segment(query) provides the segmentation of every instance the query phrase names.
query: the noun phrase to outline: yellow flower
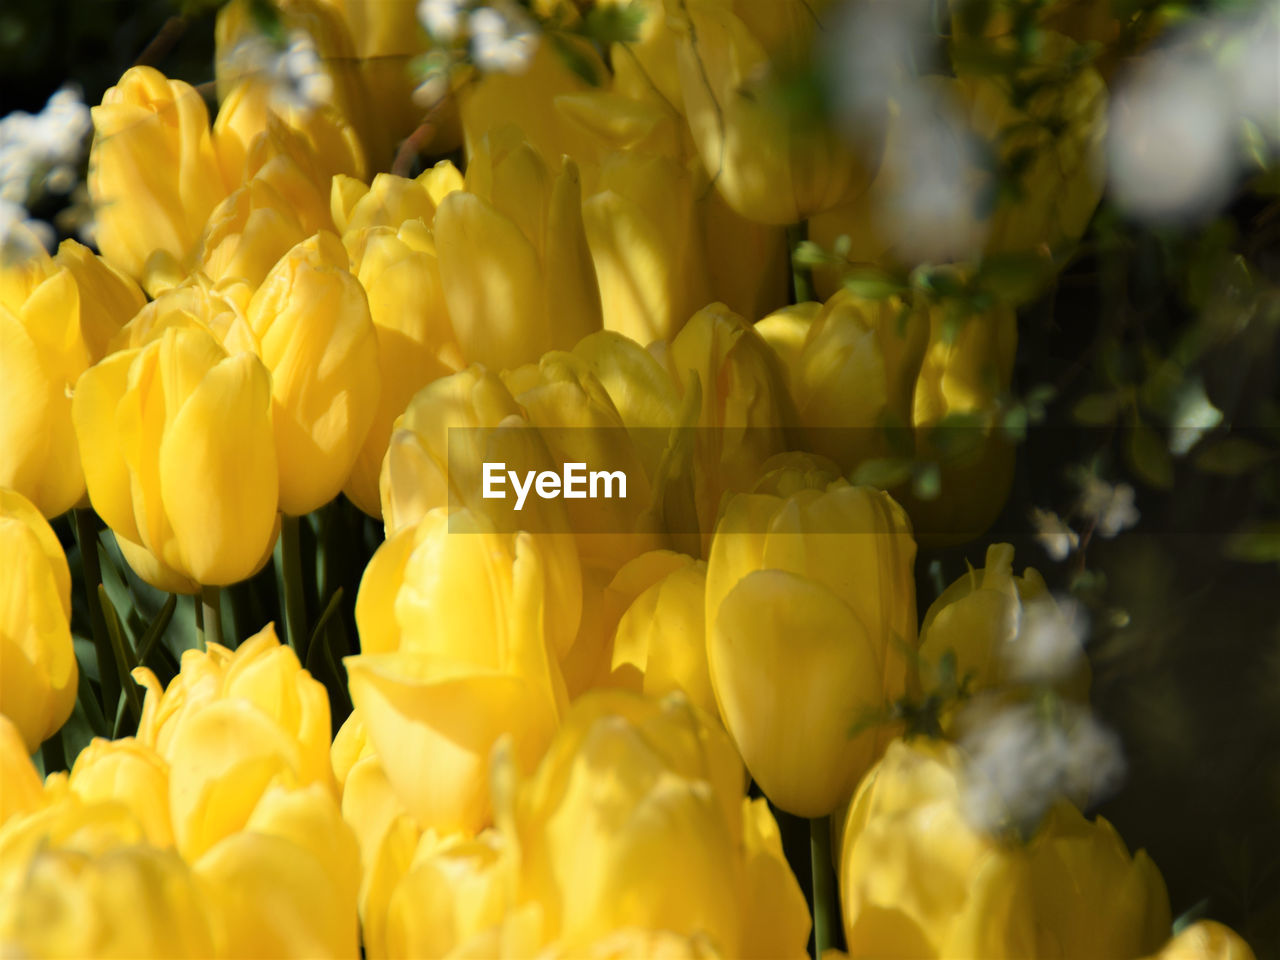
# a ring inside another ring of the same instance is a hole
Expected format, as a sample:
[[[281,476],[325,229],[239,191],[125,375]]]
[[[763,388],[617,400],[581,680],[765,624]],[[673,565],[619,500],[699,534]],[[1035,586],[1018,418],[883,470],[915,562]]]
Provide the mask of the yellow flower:
[[[915,645],[914,564],[915,546],[905,513],[886,493],[837,481],[825,490],[803,490],[786,498],[755,494],[732,497],[716,529],[707,570],[706,615],[710,677],[721,714],[753,777],[775,805],[802,817],[826,816],[853,790],[858,780],[883,749],[889,732],[881,717],[885,707],[904,692],[908,666],[904,648]]]
[[[627,152],[612,155],[602,166],[597,186],[583,202],[583,218],[600,286],[605,328],[619,332],[643,344],[673,338],[691,315],[712,300],[696,208],[695,182],[687,170],[669,158]]]
[[[1012,575],[1013,547],[1006,543],[988,546],[985,567],[971,571],[950,585],[931,605],[920,627],[920,651],[922,666],[935,667],[948,650],[955,652],[957,677],[970,677],[970,689],[975,692],[1035,678],[1027,674],[1045,672],[1053,679],[1060,680],[1064,693],[1087,700],[1091,672],[1079,644],[1081,625],[1072,626],[1051,596],[1039,572],[1028,567],[1020,578]]]
[[[226,585],[249,577],[265,562],[274,540],[277,505],[276,455],[270,403],[271,374],[251,352],[228,354],[211,333],[194,326],[170,326],[144,346],[121,350],[85,372],[77,383],[72,409],[90,500],[121,542],[126,555],[140,575],[166,590],[179,586],[173,580],[186,580],[185,592],[193,592],[198,584]],[[163,578],[128,555],[148,552],[170,576]]]
[[[207,889],[174,851],[129,844],[96,855],[76,849],[44,849],[34,853],[18,876],[10,875],[0,890],[0,942],[18,955],[38,957],[96,957],[132,960],[142,957],[204,958],[214,955],[216,939],[207,907]]]
[[[667,9],[679,34],[679,69],[685,111],[704,166],[714,176],[717,189],[733,209],[746,218],[772,224],[792,224],[836,205],[861,192],[871,179],[882,144],[883,133],[878,122],[869,122],[857,145],[850,143],[819,116],[805,116],[785,92],[786,72],[796,69],[821,28],[822,5],[793,0],[762,4],[745,0],[668,0]]]
[[[228,279],[245,281],[252,288],[259,286],[276,262],[309,235],[289,200],[265,180],[255,178],[234,191],[213,210],[195,256],[202,271],[214,281]]]
[[[132,737],[117,740],[93,739],[74,761],[68,782],[69,790],[87,802],[118,801],[125,804],[143,827],[148,843],[158,847],[172,847],[174,842],[169,809],[169,777],[168,764],[152,747]]]
[[[745,489],[765,459],[787,448],[786,429],[793,417],[783,372],[765,342],[753,328],[720,304],[711,304],[693,316],[672,342],[654,346],[654,352],[664,364],[683,405],[676,426],[701,428],[688,435],[677,431],[672,444],[674,451],[654,486],[662,516],[677,545],[690,554],[705,554],[724,494]]]
[[[618,623],[612,645],[612,671],[632,674],[630,682],[650,696],[658,697],[678,690],[710,716],[718,717],[718,710],[709,675],[705,622],[706,563],[663,551],[660,560],[678,564],[642,591],[628,607]]]
[[[559,552],[559,542],[527,533],[497,534],[481,515],[437,509],[388,540],[374,556],[362,581],[356,612],[363,654],[345,659],[352,699],[393,788],[423,828],[477,832],[489,820],[488,757],[494,742],[505,733],[514,736],[521,768],[532,769],[556,725],[566,696],[555,657],[573,643],[581,601],[579,570]]]
[[[98,245],[104,257],[147,288],[150,274],[165,257],[183,264],[194,250],[209,214],[236,184],[222,170],[211,136],[207,111],[198,91],[182,81],[171,81],[151,67],[132,67],[104,95],[101,105],[91,109],[95,130],[87,182],[94,208]]]
[[[108,341],[146,302],[135,284],[79,243],[67,239],[53,258],[41,251],[30,259],[0,266],[0,404],[6,412],[0,423],[0,486],[10,487],[32,500],[46,517],[56,517],[84,498],[84,479],[71,418],[70,389],[84,370],[105,355]]]
[[[622,930],[635,929],[703,937],[723,956],[794,957],[802,956],[809,931],[808,909],[783,856],[776,826],[764,802],[744,799],[741,765],[723,731],[677,695],[656,701],[619,691],[594,693],[576,702],[533,778],[520,786],[509,821],[518,845],[521,878],[519,903],[533,901],[542,909],[543,935],[567,955],[580,955],[592,944]]]
[[[450,193],[439,204],[433,227],[449,314],[465,358],[500,370],[533,361],[550,349],[570,349],[585,335],[602,327],[600,295],[582,218],[578,168],[570,161],[555,175],[533,145],[518,140],[512,127],[489,136],[468,164],[466,190]]]
[[[1246,941],[1228,927],[1211,920],[1200,920],[1186,927],[1163,946],[1150,960],[1256,960],[1255,954]]]
[[[391,226],[365,227],[347,242],[353,250],[353,271],[365,290],[378,342],[380,392],[377,411],[344,490],[359,508],[374,517],[381,517],[379,477],[395,422],[423,386],[458,370],[463,364],[444,302],[442,285],[433,238],[420,220],[407,220],[398,230]]]
[[[35,506],[19,493],[0,487],[0,554],[4,555],[8,582],[0,608],[0,714],[13,722],[30,754],[46,739],[56,733],[70,715],[76,699],[79,673],[70,635],[70,575],[66,559],[56,535]]]
[[[31,760],[29,750],[19,729],[8,716],[0,711],[0,783],[4,783],[4,788],[0,793],[0,830],[12,819],[19,818],[41,807],[45,799],[41,780]]]
[[[365,292],[348,269],[348,255],[336,235],[324,231],[294,247],[273,267],[249,303],[245,316],[259,342],[260,355],[269,372],[279,470],[279,506],[282,513],[301,517],[336,497],[350,474],[376,413],[379,390],[378,343]]]
[[[1061,800],[1027,844],[1009,845],[972,827],[963,815],[961,792],[965,771],[962,753],[951,744],[918,741],[892,743],[882,760],[863,781],[850,807],[843,834],[840,874],[846,940],[850,957],[888,958],[1013,957],[1115,958],[1143,956],[1162,941],[1170,921],[1167,894],[1158,872],[1144,851],[1132,857],[1106,820],[1087,821],[1069,804]]]
[[[293,649],[280,645],[270,625],[232,651],[212,643],[206,653],[190,649],[183,654],[180,674],[164,690],[149,668],[137,668],[133,677],[147,689],[137,739],[169,763],[170,811],[176,844],[186,857],[194,858],[224,837],[243,829],[270,783],[278,777],[291,785],[319,784],[332,790],[332,774],[329,762],[330,722],[326,689],[301,668]]]
[[[417,219],[429,227],[434,219],[436,208],[445,196],[464,187],[462,176],[450,161],[440,162],[413,179],[382,173],[376,175],[368,185],[353,177],[335,176],[332,181],[330,207],[334,223],[344,236],[359,236],[363,230],[373,227],[400,228],[405,222]]]
[[[357,897],[360,879],[360,862],[355,837],[341,817],[332,793],[319,784],[292,789],[276,784],[266,789],[241,831],[228,835],[193,862],[193,869],[208,889],[208,908],[217,929],[220,955],[238,957],[359,957]]]

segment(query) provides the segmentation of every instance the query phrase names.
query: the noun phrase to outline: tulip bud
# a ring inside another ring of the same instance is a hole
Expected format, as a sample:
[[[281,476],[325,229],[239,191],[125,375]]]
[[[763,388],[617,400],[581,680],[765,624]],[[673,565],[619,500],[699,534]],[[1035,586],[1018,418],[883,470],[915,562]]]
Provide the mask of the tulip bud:
[[[801,956],[809,929],[806,904],[786,864],[772,819],[764,805],[744,803],[741,766],[726,736],[678,695],[658,702],[615,690],[593,694],[576,702],[533,778],[522,786],[512,813],[522,858],[522,900],[542,907],[543,935],[567,955],[582,955],[588,945],[630,928],[705,938],[719,956]]]
[[[689,173],[671,159],[623,152],[610,157],[603,165],[597,190],[583,202],[583,218],[599,282],[606,329],[616,330],[642,344],[673,338],[688,318],[711,299],[701,233],[695,210],[694,183]]]
[[[15,724],[29,753],[33,753],[43,741],[57,732],[70,715],[76,699],[79,673],[70,635],[70,575],[65,556],[55,533],[32,503],[16,491],[0,488],[0,555],[4,555],[10,583],[0,607],[0,712]]]
[[[6,786],[0,793],[0,830],[12,819],[23,817],[44,805],[45,799],[42,782],[30,756],[33,751],[28,749],[20,730],[4,712],[0,712],[0,782]]]
[[[118,801],[124,803],[142,826],[150,844],[160,847],[172,847],[174,843],[169,807],[169,778],[168,765],[154,749],[132,737],[115,740],[94,738],[75,760],[68,783],[70,791],[86,802]]]
[[[398,228],[407,221],[418,219],[430,227],[439,204],[447,194],[464,189],[463,178],[451,162],[441,161],[412,180],[390,174],[377,174],[369,186],[352,177],[336,176],[332,181],[330,207],[334,223],[345,236],[357,235],[371,227],[385,227]]]
[[[338,494],[350,473],[376,413],[378,394],[378,343],[364,290],[348,270],[348,255],[336,236],[325,231],[294,247],[274,266],[248,305],[247,318],[260,343],[260,355],[271,374],[276,447],[279,465],[279,505],[281,512],[299,517],[323,505]]]
[[[91,503],[121,541],[151,554],[165,570],[188,582],[184,592],[193,592],[198,584],[227,585],[249,577],[266,562],[274,539],[277,505],[276,456],[270,405],[271,375],[253,353],[229,355],[211,334],[195,326],[169,328],[145,346],[119,351],[86,372],[77,383],[72,409]],[[153,569],[143,570],[134,565],[139,574],[162,588],[178,586],[170,580],[160,583]]]
[[[1232,930],[1220,923],[1210,920],[1199,920],[1185,927],[1162,947],[1150,960],[1256,960],[1256,956],[1246,941]]]
[[[804,114],[785,89],[786,72],[797,69],[821,24],[822,12],[803,0],[781,0],[764,6],[745,0],[693,0],[667,6],[680,33],[679,68],[685,111],[705,168],[715,176],[716,187],[733,209],[746,218],[772,224],[792,224],[842,202],[864,190],[878,161],[883,135],[878,118],[870,118],[856,147],[845,141],[821,116]]]
[[[94,208],[98,245],[105,258],[150,290],[152,276],[167,259],[183,265],[194,251],[208,216],[236,184],[225,176],[215,152],[206,108],[198,92],[182,81],[171,81],[151,67],[132,67],[104,95],[101,105],[91,109],[95,130],[87,182]]]
[[[344,490],[359,508],[374,517],[381,517],[379,477],[395,423],[420,388],[461,368],[461,358],[444,303],[440,273],[433,240],[423,223],[412,219],[396,230],[391,227],[367,227],[348,242],[354,248],[353,269],[367,296],[378,343],[380,387],[378,409]]]
[[[465,358],[500,370],[533,361],[550,349],[571,349],[581,338],[602,326],[600,294],[582,219],[578,169],[571,160],[554,176],[535,147],[514,139],[510,128],[487,138],[486,146],[473,156],[467,172],[467,190],[451,193],[440,202],[433,228],[449,314]]]
[[[856,793],[844,826],[840,874],[845,933],[850,958],[906,958],[1059,956],[1069,958],[1144,956],[1162,943],[1169,925],[1169,903],[1161,877],[1144,851],[1132,857],[1106,820],[1087,821],[1068,803],[1062,800],[1027,844],[1011,846],[974,828],[964,817],[961,793],[967,773],[961,751],[946,743],[917,740],[893,743]]]
[[[904,692],[908,668],[905,648],[915,644],[914,563],[915,547],[905,513],[886,493],[838,481],[824,491],[805,490],[786,498],[742,494],[731,499],[716,529],[707,570],[706,613],[710,678],[722,716],[756,782],[776,805],[799,816],[823,817],[848,795],[888,741],[883,709]]]
[[[6,413],[0,424],[0,485],[12,488],[32,500],[46,517],[56,517],[84,498],[84,480],[71,419],[70,390],[82,372],[106,353],[108,341],[146,301],[136,285],[79,243],[67,239],[53,258],[43,253],[21,263],[0,266],[0,402]]]
[[[5,894],[0,900],[0,942],[20,956],[131,958],[146,957],[196,958],[214,956],[216,940],[203,886],[175,851],[130,844],[94,856],[80,849],[41,849],[22,865],[22,875],[4,884]]]
[[[565,563],[538,536],[528,533],[496,534],[482,516],[436,509],[383,544],[365,572],[356,606],[363,655],[346,658],[352,697],[393,788],[423,828],[476,832],[489,820],[488,761],[494,742],[504,734],[512,734],[521,768],[531,770],[555,727],[566,696],[554,655],[571,644],[581,602],[577,567]]]
[[[215,281],[228,279],[245,281],[252,288],[258,287],[276,262],[308,236],[294,209],[282,195],[266,181],[255,178],[237,189],[213,210],[196,255],[202,271]]]

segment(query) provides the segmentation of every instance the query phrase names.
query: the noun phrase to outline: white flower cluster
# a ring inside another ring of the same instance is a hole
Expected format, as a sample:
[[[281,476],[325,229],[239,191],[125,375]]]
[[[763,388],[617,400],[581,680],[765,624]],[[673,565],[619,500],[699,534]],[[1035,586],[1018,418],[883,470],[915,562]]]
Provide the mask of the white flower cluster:
[[[66,195],[74,189],[78,181],[78,170],[92,126],[89,108],[82,101],[80,91],[71,85],[54,92],[40,113],[13,112],[0,119],[0,246],[6,255],[20,255],[34,244],[52,247],[54,240],[52,228],[42,221],[30,219],[26,208],[45,194]]]
[[[264,34],[254,34],[241,41],[229,54],[230,67],[233,72],[258,74],[270,83],[270,100],[277,108],[309,110],[331,103],[334,93],[332,78],[326,70],[313,38],[306,30],[297,29],[289,32],[282,47]]]
[[[982,829],[997,832],[1013,827],[1025,835],[1030,834],[1056,799],[1064,796],[1082,808],[1098,800],[1117,787],[1125,769],[1119,740],[1114,733],[1099,723],[1085,706],[1057,701],[1052,711],[1043,710],[1039,703],[995,704],[978,700],[961,717],[966,731],[960,743],[971,759],[961,796],[967,817]]]
[[[438,43],[449,44],[464,36],[469,36],[471,61],[482,71],[518,74],[526,70],[537,48],[540,38],[536,22],[522,9],[510,0],[500,0],[487,4],[477,4],[469,0],[420,0],[417,9],[419,21]]]
[[[1131,215],[1158,223],[1211,216],[1226,201],[1242,169],[1252,162],[1275,163],[1280,151],[1280,0],[1260,4],[1257,15],[1245,18],[1231,13],[1195,23],[1154,55],[1142,58],[1138,66],[1120,81],[1113,98],[1107,162],[1115,198]]]
[[[1124,483],[1111,485],[1090,471],[1081,468],[1076,478],[1081,490],[1075,513],[1089,522],[1094,533],[1101,537],[1110,539],[1137,524],[1141,515],[1135,503],[1135,491],[1131,485]],[[1033,507],[1030,517],[1038,541],[1054,561],[1062,561],[1079,547],[1080,539],[1075,530],[1054,512]]]
[[[1069,596],[1053,599],[1033,600],[1023,605],[1017,632],[1002,653],[1011,678],[1019,682],[1037,684],[1051,684],[1068,676],[1084,657],[1084,645],[1087,628],[1087,618],[1083,605]]]

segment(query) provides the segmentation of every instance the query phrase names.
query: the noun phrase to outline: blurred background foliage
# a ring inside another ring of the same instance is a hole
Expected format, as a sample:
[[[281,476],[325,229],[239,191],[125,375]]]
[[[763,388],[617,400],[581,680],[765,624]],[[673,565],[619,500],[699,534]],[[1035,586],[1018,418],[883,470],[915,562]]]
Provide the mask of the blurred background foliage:
[[[1253,145],[1257,162],[1235,185],[1227,205],[1212,216],[1160,226],[1135,222],[1105,198],[1072,262],[1048,292],[1019,310],[1020,343],[1004,428],[1021,443],[1012,495],[987,538],[963,546],[921,550],[918,572],[921,611],[997,538],[1015,543],[1017,566],[1037,566],[1055,590],[1073,592],[1090,606],[1095,709],[1123,738],[1129,771],[1123,788],[1098,810],[1114,822],[1131,848],[1147,847],[1169,885],[1174,913],[1218,918],[1246,935],[1263,960],[1280,958],[1280,397],[1280,176]],[[218,4],[206,0],[6,0],[0,8],[0,115],[19,109],[35,112],[69,80],[91,105],[139,58],[198,86],[213,80],[213,24]],[[307,605],[314,631],[304,662],[332,693],[335,729],[349,711],[340,657],[356,650],[352,605],[362,569],[381,538],[379,527],[341,499],[302,522],[303,561],[316,571]],[[107,593],[134,652],[166,682],[176,673],[182,650],[196,645],[190,598],[172,604],[129,572],[107,534],[98,553]],[[1071,521],[1079,470],[1132,484],[1141,518],[1135,528],[1105,541],[1078,524],[1082,547],[1062,564],[1048,558],[1028,517],[1032,508],[1050,509]],[[235,636],[248,636],[280,606],[272,566],[249,582],[223,592],[224,616]],[[136,706],[124,699],[119,718],[94,715],[95,696],[83,696],[59,742],[70,758],[93,736],[131,730]],[[1253,0],[1113,0],[1114,7],[1172,24],[1213,10],[1257,8]],[[110,688],[123,678],[101,675],[92,642],[77,639],[83,683]],[[1103,52],[1119,70],[1142,38],[1125,34]],[[82,561],[69,517],[57,522],[77,582]],[[73,629],[78,639],[93,635],[84,599],[77,590]],[[811,77],[793,81],[799,109],[816,109]],[[864,295],[885,277],[855,277]],[[1238,133],[1248,153],[1254,135],[1246,125]]]

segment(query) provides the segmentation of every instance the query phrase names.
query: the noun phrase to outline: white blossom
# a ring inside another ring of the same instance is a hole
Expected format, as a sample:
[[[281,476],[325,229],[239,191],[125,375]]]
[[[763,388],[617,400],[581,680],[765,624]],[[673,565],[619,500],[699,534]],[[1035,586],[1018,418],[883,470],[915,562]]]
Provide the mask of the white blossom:
[[[54,247],[56,238],[50,225],[43,221],[30,219],[25,206],[0,197],[0,267],[28,259]]]
[[[0,200],[25,206],[47,189],[61,194],[73,189],[77,178],[76,174],[92,124],[89,108],[82,102],[79,90],[73,87],[64,87],[53,94],[38,115],[16,110],[0,119]]]
[[[419,0],[417,7],[417,18],[434,40],[443,43],[450,43],[466,30],[466,0]]]
[[[283,48],[264,34],[253,34],[240,41],[229,55],[229,68],[231,73],[253,73],[270,83],[269,100],[276,107],[310,110],[332,101],[334,91],[332,79],[326,70],[312,36],[305,30],[298,29],[288,32]]]
[[[1071,597],[1046,598],[1023,603],[1017,632],[1002,653],[1012,679],[1029,683],[1052,683],[1065,677],[1078,665],[1084,654],[1087,620],[1083,607]]]
[[[470,18],[472,60],[479,69],[486,72],[523,73],[531,61],[540,40],[536,24],[522,11],[511,2],[500,2],[474,10]]]
[[[983,830],[1000,831],[1011,826],[1028,835],[1058,797],[1065,797],[1081,808],[1097,801],[1116,787],[1124,774],[1124,761],[1117,735],[1100,724],[1085,706],[1060,702],[1050,714],[1031,702],[1000,706],[980,701],[965,710],[961,718],[966,731],[960,743],[971,759],[963,783],[962,803],[967,817]]]
[[[1033,508],[1031,512],[1031,521],[1036,530],[1036,538],[1052,560],[1060,562],[1066,559],[1079,545],[1079,538],[1076,532],[1054,512]]]
[[[1134,503],[1135,491],[1131,485],[1123,483],[1113,486],[1091,473],[1084,473],[1081,479],[1081,495],[1078,507],[1081,513],[1094,521],[1096,533],[1105,538],[1111,538],[1126,529],[1135,526],[1141,516]]]

